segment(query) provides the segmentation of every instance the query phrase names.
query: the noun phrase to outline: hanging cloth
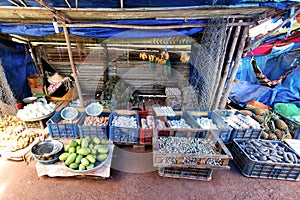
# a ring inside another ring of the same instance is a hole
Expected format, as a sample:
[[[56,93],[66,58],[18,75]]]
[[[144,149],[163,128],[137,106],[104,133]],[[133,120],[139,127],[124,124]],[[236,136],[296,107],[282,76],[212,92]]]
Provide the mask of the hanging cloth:
[[[263,85],[271,87],[275,87],[278,84],[282,82],[287,76],[289,74],[296,68],[300,65],[297,65],[289,70],[278,79],[272,81],[268,79],[266,75],[264,75],[264,74],[257,64],[255,59],[253,55],[250,61],[254,71],[256,77],[262,86]]]

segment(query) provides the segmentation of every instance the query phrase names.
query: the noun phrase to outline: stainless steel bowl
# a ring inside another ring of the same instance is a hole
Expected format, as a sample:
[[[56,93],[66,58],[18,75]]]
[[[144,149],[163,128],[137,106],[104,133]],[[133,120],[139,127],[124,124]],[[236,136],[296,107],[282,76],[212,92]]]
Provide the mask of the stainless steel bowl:
[[[25,98],[22,100],[25,104],[29,104],[35,102],[37,99],[37,97],[29,97]]]
[[[45,161],[57,161],[60,154],[63,153],[64,149],[64,147],[63,143],[57,140],[46,140],[36,144],[32,147],[31,151],[37,161],[41,161],[41,163],[45,163]]]

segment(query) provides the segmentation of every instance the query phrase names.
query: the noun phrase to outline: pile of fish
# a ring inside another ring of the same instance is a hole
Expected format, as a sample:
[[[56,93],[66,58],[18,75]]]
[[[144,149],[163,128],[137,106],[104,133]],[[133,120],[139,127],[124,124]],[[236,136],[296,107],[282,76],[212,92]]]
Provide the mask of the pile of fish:
[[[249,156],[252,160],[256,161],[260,161],[278,163],[300,164],[300,160],[298,156],[293,152],[283,145],[282,146],[280,142],[274,142],[263,140],[258,140],[253,139],[245,141],[239,143],[239,145]]]

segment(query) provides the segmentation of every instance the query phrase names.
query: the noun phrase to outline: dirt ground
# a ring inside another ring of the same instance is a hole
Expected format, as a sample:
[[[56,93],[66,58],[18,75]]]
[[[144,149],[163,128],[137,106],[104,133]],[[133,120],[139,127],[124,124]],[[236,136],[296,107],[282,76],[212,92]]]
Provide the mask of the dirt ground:
[[[213,170],[212,181],[203,181],[160,177],[152,166],[152,153],[146,153],[129,154],[124,151],[115,149],[113,160],[111,167],[111,177],[105,180],[85,177],[81,178],[70,177],[66,178],[58,177],[50,177],[46,176],[38,177],[36,170],[36,162],[32,161],[27,167],[24,162],[9,161],[0,157],[0,200],[9,200],[28,199],[32,200],[39,199],[54,199],[56,200],[77,199],[154,199],[224,199],[228,200],[239,199],[247,200],[268,199],[277,200],[294,199],[299,199],[300,195],[300,183],[295,181],[276,180],[251,178],[244,177],[232,162],[230,164],[231,170]]]

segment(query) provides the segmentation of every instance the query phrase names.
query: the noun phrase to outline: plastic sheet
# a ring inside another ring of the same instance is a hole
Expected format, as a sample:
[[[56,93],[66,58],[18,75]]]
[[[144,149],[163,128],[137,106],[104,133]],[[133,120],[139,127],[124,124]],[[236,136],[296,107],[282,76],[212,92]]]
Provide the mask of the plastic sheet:
[[[2,64],[6,78],[14,95],[16,99],[23,99],[26,97],[31,96],[31,91],[27,81],[27,77],[33,74],[36,74],[37,72],[32,59],[25,45],[3,40],[0,39],[0,57],[2,60]]]

